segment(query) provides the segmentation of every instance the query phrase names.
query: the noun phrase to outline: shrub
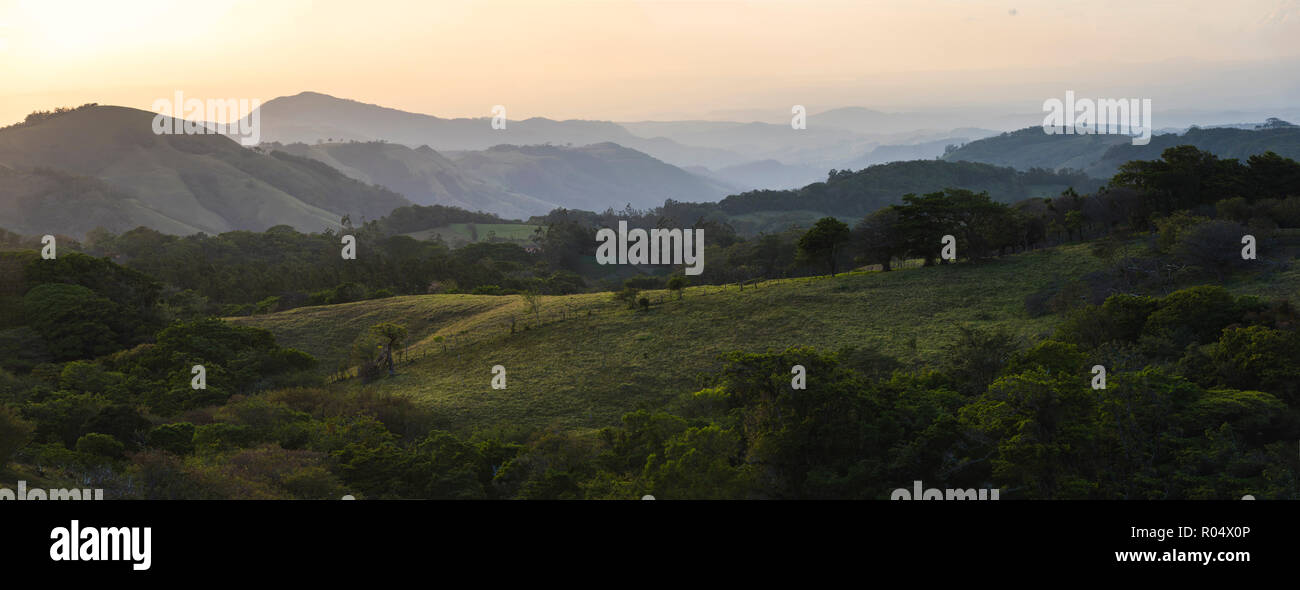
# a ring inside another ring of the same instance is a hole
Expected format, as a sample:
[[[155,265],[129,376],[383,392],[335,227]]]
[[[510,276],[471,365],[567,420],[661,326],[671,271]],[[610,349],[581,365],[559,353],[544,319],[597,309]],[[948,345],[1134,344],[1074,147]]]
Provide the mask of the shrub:
[[[17,413],[6,406],[0,405],[0,469],[6,465],[15,452],[22,448],[30,441],[35,429],[33,424],[22,419]]]
[[[92,432],[81,437],[76,441],[75,450],[80,453],[97,457],[113,459],[122,458],[126,447],[113,437],[106,434]]]

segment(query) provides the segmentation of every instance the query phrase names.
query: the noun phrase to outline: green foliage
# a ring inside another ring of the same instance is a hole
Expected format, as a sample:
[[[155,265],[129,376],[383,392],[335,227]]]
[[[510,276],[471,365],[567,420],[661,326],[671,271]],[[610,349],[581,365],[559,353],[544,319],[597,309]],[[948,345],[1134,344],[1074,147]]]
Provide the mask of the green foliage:
[[[1225,386],[1240,389],[1257,389],[1273,393],[1293,407],[1300,407],[1300,332],[1293,330],[1280,330],[1259,325],[1225,329],[1218,342],[1209,353],[1216,382]]]
[[[669,278],[666,284],[666,288],[677,293],[678,299],[681,299],[684,293],[685,288],[689,285],[689,280],[686,276],[679,274],[675,274]]]
[[[836,274],[837,260],[842,254],[844,245],[848,242],[851,234],[848,225],[832,217],[826,217],[821,219],[799,239],[798,245],[800,256],[806,260],[823,262],[829,269],[831,276]]]
[[[115,438],[106,434],[92,432],[81,437],[76,441],[75,450],[79,453],[106,459],[121,459],[125,450],[125,446]]]
[[[110,326],[118,312],[117,305],[88,288],[77,285],[58,283],[45,283],[32,288],[24,297],[23,308],[30,326],[40,335],[46,349],[58,360],[67,360],[99,356],[111,352],[117,348],[119,336]]]
[[[1206,343],[1216,341],[1221,330],[1241,317],[1241,311],[1233,295],[1225,288],[1218,286],[1199,286],[1176,291],[1161,299],[1157,309],[1148,317],[1141,334],[1142,343],[1156,353],[1166,355],[1178,355],[1187,345],[1197,342]]]
[[[6,405],[0,405],[0,470],[5,467],[16,451],[24,447],[30,441],[36,427],[30,422],[24,419]]]
[[[179,423],[164,424],[154,427],[149,433],[147,443],[148,447],[172,453],[176,455],[186,455],[192,453],[194,449],[194,440],[196,428],[192,423],[183,422]]]

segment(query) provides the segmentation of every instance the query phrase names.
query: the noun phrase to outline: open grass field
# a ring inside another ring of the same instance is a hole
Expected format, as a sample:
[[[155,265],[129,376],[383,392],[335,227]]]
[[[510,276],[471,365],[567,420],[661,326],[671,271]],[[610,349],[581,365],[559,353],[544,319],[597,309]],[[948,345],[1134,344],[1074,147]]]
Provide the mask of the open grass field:
[[[318,356],[325,372],[346,360],[351,341],[370,325],[389,320],[406,324],[410,332],[409,342],[425,355],[401,367],[398,375],[364,387],[411,397],[437,410],[440,428],[458,431],[491,427],[549,427],[584,430],[616,423],[623,413],[641,407],[659,407],[699,387],[698,375],[718,368],[717,354],[735,350],[758,352],[805,345],[827,350],[864,345],[875,347],[910,365],[923,365],[963,326],[1005,329],[1028,338],[1046,337],[1060,320],[1055,314],[1031,319],[1023,307],[1026,295],[1099,269],[1101,264],[1082,243],[977,263],[764,282],[760,287],[691,287],[680,301],[668,292],[647,292],[656,303],[647,311],[631,311],[605,293],[542,298],[540,326],[521,296],[422,295],[301,309],[233,321],[270,328],[281,342]],[[1228,284],[1233,291],[1270,297],[1296,296],[1300,287],[1300,271],[1290,270],[1265,278]],[[491,367],[500,364],[507,369],[507,390],[491,389]],[[363,387],[353,379],[334,387]],[[516,333],[510,333],[509,318],[516,318]]]
[[[426,402],[440,414],[440,427],[458,430],[497,426],[593,428],[615,423],[623,413],[641,407],[657,407],[698,388],[698,374],[718,368],[717,354],[735,350],[760,352],[804,345],[830,350],[857,345],[872,345],[908,363],[922,363],[962,326],[1001,327],[1029,337],[1047,335],[1059,319],[1053,316],[1030,319],[1023,308],[1024,297],[1046,285],[1083,275],[1101,264],[1077,244],[975,264],[939,266],[887,273],[869,272],[767,282],[756,288],[691,287],[680,301],[665,292],[650,292],[651,299],[665,301],[646,311],[627,310],[607,293],[543,298],[540,327],[521,296],[421,295],[294,310],[234,320],[271,329],[281,342],[318,356],[326,372],[345,359],[351,342],[366,327],[386,320],[407,324],[415,350],[429,351],[423,358],[401,367],[400,375],[365,386]],[[491,366],[500,364],[507,369],[507,390],[492,390]],[[446,353],[434,339],[440,335],[451,346]],[[515,316],[517,332],[510,334],[508,321]],[[337,387],[361,387],[354,379]]]

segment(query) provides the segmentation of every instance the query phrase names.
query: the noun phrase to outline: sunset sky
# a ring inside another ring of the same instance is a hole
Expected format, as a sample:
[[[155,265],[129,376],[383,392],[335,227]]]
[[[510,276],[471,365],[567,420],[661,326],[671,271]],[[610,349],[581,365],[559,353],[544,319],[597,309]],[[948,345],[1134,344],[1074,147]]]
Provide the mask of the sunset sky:
[[[430,1],[184,0],[73,1],[67,0],[0,0],[0,125],[16,121],[33,110],[95,102],[144,108],[179,89],[194,97],[269,99],[309,90],[440,116],[487,116],[492,105],[507,104],[512,119],[530,116],[625,120],[716,116],[721,112],[771,108],[787,118],[790,104],[806,104],[809,112],[850,105],[891,110],[994,103],[1035,110],[1045,97],[1092,87],[1136,97],[1172,93],[1189,108],[1199,100],[1264,102],[1297,88],[1297,77],[1267,80],[1265,91],[1230,93],[1204,79],[1205,93],[1188,84],[1169,91],[1160,77],[1195,79],[1199,73],[1300,59],[1300,0],[999,0],[653,0],[434,0]]]

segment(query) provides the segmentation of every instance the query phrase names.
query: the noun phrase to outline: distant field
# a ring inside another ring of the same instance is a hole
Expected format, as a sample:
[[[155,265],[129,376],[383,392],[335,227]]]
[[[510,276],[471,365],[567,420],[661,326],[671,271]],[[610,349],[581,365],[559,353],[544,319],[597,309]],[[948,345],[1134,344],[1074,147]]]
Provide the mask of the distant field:
[[[448,245],[459,246],[477,241],[486,241],[491,237],[513,241],[526,242],[530,240],[534,232],[540,226],[524,224],[479,224],[457,223],[426,230],[403,234],[421,240],[429,239],[439,235]]]
[[[924,365],[962,325],[1003,328],[1027,337],[1046,337],[1061,319],[1054,315],[1029,319],[1023,304],[1026,295],[1099,269],[1101,264],[1083,243],[986,262],[768,282],[757,288],[692,287],[680,302],[665,292],[650,292],[651,299],[664,301],[646,312],[626,310],[606,293],[544,298],[541,327],[534,327],[521,296],[421,295],[296,310],[233,320],[270,329],[285,344],[305,350],[332,364],[345,359],[350,341],[369,325],[387,320],[406,323],[417,349],[434,352],[400,370],[400,375],[371,385],[379,391],[413,397],[440,411],[440,428],[459,430],[497,426],[554,427],[588,429],[616,423],[623,413],[641,407],[661,407],[675,397],[698,389],[697,374],[718,368],[717,355],[731,350],[762,351],[805,345],[831,350],[853,345],[872,345],[910,365]],[[1261,280],[1229,284],[1234,291],[1273,297],[1298,295],[1300,271],[1292,270]],[[491,366],[499,364],[507,368],[507,390],[490,389]],[[452,347],[446,354],[434,338],[442,335]],[[516,317],[517,333],[509,334],[508,319]],[[361,387],[354,380],[339,387]]]

